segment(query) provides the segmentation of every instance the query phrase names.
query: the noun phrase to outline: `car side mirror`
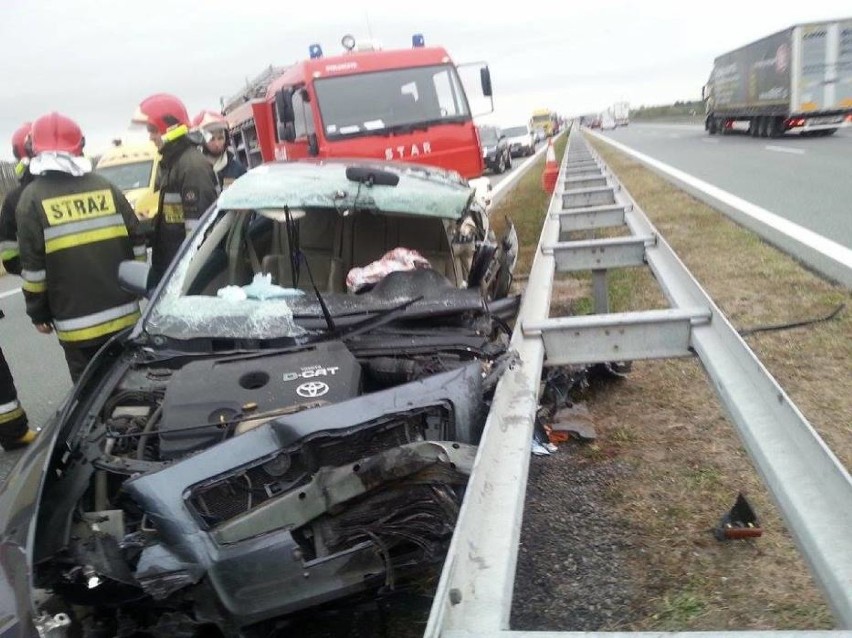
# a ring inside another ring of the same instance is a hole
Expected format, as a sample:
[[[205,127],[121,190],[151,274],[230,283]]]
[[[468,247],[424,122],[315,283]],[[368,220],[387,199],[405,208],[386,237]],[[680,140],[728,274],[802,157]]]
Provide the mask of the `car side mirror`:
[[[489,67],[483,66],[480,70],[480,76],[481,86],[483,94],[487,97],[492,97],[493,93],[491,80],[490,71]]]
[[[133,260],[127,260],[120,263],[118,273],[119,284],[122,289],[135,295],[141,297],[148,297],[149,291],[148,285],[149,281],[150,269],[149,264]]]

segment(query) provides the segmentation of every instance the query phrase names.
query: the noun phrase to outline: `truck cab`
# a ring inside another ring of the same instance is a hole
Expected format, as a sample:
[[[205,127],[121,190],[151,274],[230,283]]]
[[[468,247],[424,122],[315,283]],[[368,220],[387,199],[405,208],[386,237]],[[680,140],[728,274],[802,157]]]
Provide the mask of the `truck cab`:
[[[538,109],[534,111],[530,121],[530,128],[543,128],[547,137],[551,137],[556,133],[556,129],[554,121],[554,113],[549,109]]]
[[[311,57],[288,68],[269,83],[264,98],[245,103],[227,115],[238,153],[250,167],[261,161],[308,158],[361,157],[426,164],[456,171],[467,179],[482,176],[484,166],[470,105],[457,69],[442,47],[425,47],[422,37],[414,36],[412,49],[382,50],[368,43],[357,44],[350,35],[343,39],[346,54],[325,58],[319,45],[310,46]],[[492,94],[488,66],[480,65],[481,93],[490,99]]]

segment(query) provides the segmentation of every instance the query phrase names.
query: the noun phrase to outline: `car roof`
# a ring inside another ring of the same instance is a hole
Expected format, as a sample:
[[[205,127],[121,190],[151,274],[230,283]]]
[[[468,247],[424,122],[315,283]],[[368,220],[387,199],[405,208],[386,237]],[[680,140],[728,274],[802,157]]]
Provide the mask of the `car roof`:
[[[456,219],[464,215],[474,191],[457,172],[414,164],[353,159],[333,159],[328,160],[301,160],[263,164],[249,171],[230,185],[219,198],[218,207],[222,209],[252,210],[325,208],[343,210],[356,206],[381,212]],[[350,180],[347,176],[347,168],[359,169],[364,174],[373,171],[393,174],[399,178],[397,186],[377,184],[370,186]]]
[[[141,161],[153,160],[158,158],[158,151],[153,142],[146,141],[144,142],[123,143],[110,148],[102,154],[96,166],[101,167],[124,164]]]

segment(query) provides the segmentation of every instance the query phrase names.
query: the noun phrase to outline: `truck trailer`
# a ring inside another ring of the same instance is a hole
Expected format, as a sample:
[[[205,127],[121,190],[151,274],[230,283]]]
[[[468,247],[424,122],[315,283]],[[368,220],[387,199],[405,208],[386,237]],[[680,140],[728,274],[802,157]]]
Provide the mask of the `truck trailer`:
[[[749,134],[755,137],[777,137],[788,131],[799,132],[803,135],[831,135],[839,128],[852,125],[852,18],[795,25],[720,56],[716,59],[708,83],[701,89],[706,111],[705,128],[711,135],[728,133],[737,122],[747,125]]]
[[[625,101],[621,101],[614,104],[611,109],[616,126],[625,126],[629,125],[629,103]]]

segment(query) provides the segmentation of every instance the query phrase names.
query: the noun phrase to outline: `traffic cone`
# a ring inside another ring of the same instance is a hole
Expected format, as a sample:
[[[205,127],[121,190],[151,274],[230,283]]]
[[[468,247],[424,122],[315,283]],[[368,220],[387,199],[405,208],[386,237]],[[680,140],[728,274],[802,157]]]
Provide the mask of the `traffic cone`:
[[[548,139],[548,148],[546,154],[546,159],[544,171],[542,175],[542,186],[545,191],[552,194],[554,191],[559,171],[554,150],[552,139]]]

